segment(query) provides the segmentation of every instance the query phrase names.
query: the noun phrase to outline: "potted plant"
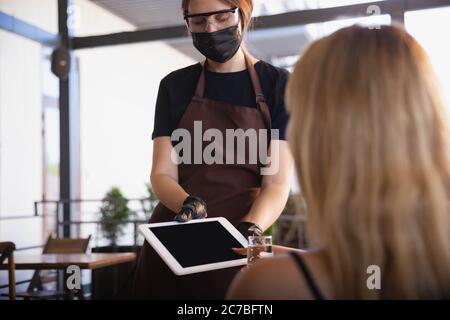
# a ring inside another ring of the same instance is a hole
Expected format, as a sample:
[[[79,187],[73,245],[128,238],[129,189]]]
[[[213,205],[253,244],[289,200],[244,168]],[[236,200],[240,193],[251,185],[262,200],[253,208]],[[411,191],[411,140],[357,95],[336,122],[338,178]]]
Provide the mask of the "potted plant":
[[[124,222],[133,219],[137,214],[128,207],[128,200],[123,195],[119,188],[113,186],[106,194],[102,200],[102,204],[99,210],[100,219],[99,217],[101,231],[104,237],[110,241],[108,246],[94,248],[96,252],[117,252],[134,251],[132,250],[126,250],[120,246],[118,246],[118,242],[121,236],[124,235],[126,224],[120,222]],[[128,248],[131,246],[125,246]]]
[[[113,187],[106,195],[103,200],[102,206],[100,208],[100,214],[101,228],[105,236],[110,242],[111,246],[116,246],[118,240],[124,233],[125,224],[120,223],[126,221],[135,216],[135,212],[129,209],[128,205],[128,201],[122,194],[118,187]]]
[[[130,252],[136,251],[135,245],[118,245],[119,239],[123,235],[126,224],[119,222],[124,222],[133,219],[137,214],[128,207],[128,201],[123,195],[119,188],[114,187],[110,189],[102,200],[102,204],[99,209],[101,230],[105,238],[109,240],[110,245],[92,248],[92,253],[107,253]],[[97,299],[113,299],[118,295],[128,281],[134,267],[134,263],[130,262],[114,266],[93,270],[92,275],[92,296]]]

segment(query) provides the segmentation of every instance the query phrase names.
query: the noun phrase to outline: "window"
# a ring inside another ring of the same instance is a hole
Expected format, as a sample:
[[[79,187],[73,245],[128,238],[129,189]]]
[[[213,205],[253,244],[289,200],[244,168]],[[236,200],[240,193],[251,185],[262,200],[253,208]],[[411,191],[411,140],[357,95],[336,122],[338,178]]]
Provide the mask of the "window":
[[[449,109],[450,107],[450,39],[446,34],[447,30],[450,30],[450,7],[407,12],[405,16],[405,25],[407,29],[422,45],[429,55],[435,71],[441,83],[441,88]],[[448,111],[450,115],[450,109]]]

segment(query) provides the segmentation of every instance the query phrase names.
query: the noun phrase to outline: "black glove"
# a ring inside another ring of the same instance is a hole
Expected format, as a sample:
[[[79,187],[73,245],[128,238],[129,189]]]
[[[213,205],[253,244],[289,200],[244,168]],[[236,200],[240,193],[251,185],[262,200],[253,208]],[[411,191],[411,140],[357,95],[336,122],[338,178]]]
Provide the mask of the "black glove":
[[[251,222],[243,221],[237,227],[238,230],[247,240],[249,236],[259,236],[263,235],[263,230],[256,224]]]
[[[175,221],[181,222],[185,222],[189,221],[193,219],[202,219],[207,217],[206,204],[204,200],[197,196],[188,196],[185,200],[179,213],[175,217]]]

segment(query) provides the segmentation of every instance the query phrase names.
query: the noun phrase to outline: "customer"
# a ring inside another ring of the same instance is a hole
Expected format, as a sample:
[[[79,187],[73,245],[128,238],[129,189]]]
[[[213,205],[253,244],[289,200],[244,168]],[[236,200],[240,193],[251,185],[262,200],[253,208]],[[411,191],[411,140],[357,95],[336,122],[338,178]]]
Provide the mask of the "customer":
[[[339,31],[311,45],[302,57],[289,81],[287,91],[287,103],[291,118],[288,130],[288,139],[294,156],[299,181],[306,200],[308,236],[313,250],[301,253],[297,252],[263,260],[238,275],[227,297],[234,299],[398,299],[450,298],[450,221],[449,202],[450,172],[448,130],[443,105],[428,57],[415,39],[399,27],[386,26],[372,30],[354,25]]]

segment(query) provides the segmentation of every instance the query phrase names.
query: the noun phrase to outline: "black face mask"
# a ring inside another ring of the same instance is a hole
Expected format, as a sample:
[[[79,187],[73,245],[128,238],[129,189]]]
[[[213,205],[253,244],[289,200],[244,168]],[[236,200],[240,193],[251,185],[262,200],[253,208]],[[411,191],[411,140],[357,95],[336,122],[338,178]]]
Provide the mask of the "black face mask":
[[[238,25],[236,25],[225,29],[209,33],[205,32],[199,33],[192,33],[193,43],[195,47],[199,51],[207,58],[216,62],[223,63],[231,59],[236,53],[241,45],[242,39]]]

